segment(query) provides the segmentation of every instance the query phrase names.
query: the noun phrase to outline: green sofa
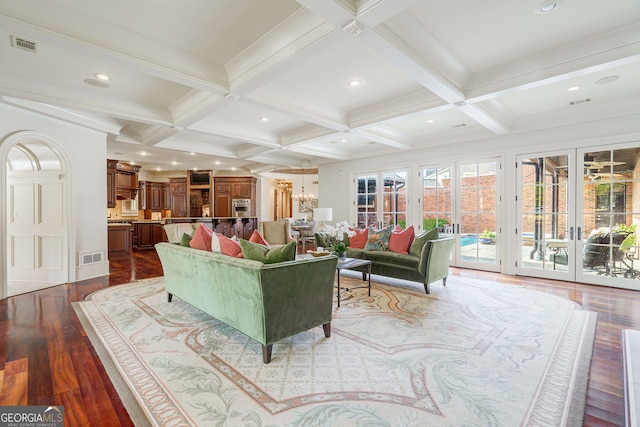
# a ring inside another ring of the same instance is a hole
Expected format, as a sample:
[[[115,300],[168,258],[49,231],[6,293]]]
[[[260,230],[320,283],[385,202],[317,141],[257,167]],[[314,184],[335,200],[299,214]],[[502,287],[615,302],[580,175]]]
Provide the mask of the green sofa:
[[[348,248],[346,256],[350,258],[354,258],[372,260],[371,273],[378,275],[418,282],[422,283],[427,294],[429,294],[429,284],[441,278],[446,287],[446,281],[449,271],[449,264],[454,245],[455,238],[450,237],[427,240],[420,252],[420,256],[410,254],[404,254],[388,251],[378,251],[353,248]],[[320,247],[332,247],[326,233],[315,232],[316,245]],[[366,280],[367,266],[353,269],[363,272],[363,280]]]
[[[329,338],[331,330],[332,307],[337,256],[297,260],[271,264],[219,254],[164,242],[155,245],[162,264],[169,303],[174,295],[261,343],[264,363],[270,363],[273,343],[318,326],[323,326],[325,336]]]

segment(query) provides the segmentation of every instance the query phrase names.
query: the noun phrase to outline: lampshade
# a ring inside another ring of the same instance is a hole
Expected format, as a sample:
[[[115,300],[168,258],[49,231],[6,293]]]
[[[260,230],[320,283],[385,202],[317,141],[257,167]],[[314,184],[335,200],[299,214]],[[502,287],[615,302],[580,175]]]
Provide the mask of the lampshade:
[[[314,211],[314,220],[317,221],[332,221],[332,208],[314,208],[313,213]]]

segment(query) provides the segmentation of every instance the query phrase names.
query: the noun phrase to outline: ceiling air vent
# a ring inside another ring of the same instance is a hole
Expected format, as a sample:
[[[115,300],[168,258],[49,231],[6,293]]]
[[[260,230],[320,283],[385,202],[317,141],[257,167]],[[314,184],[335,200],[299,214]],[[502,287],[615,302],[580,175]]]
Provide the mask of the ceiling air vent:
[[[11,45],[16,48],[28,51],[35,53],[37,53],[37,43],[32,41],[26,40],[26,39],[11,35]]]
[[[568,104],[572,105],[576,105],[578,104],[590,102],[590,98],[580,100],[572,101]]]
[[[464,127],[467,125],[464,123],[460,123],[462,124],[457,124],[452,126],[452,128],[455,128],[453,129],[458,128]]]

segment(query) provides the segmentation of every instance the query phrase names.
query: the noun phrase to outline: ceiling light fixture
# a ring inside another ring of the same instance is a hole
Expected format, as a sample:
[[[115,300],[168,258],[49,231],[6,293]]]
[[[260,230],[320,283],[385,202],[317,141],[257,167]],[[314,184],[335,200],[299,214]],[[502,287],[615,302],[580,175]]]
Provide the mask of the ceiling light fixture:
[[[263,116],[258,119],[263,122],[268,122],[269,120],[269,118],[265,116]]]
[[[576,91],[580,89],[582,87],[579,85],[574,85],[576,86],[572,86],[567,89],[570,91]]]
[[[429,124],[434,122],[434,119],[429,119],[425,122],[429,123]]]
[[[111,78],[106,74],[102,73],[95,73],[94,76],[97,79],[103,81],[107,81]]]
[[[534,10],[535,13],[540,15],[545,14],[547,14],[557,9],[559,2],[560,1],[546,1],[537,6]]]
[[[362,84],[362,81],[355,79],[347,82],[347,84],[348,86],[353,88],[358,87]]]

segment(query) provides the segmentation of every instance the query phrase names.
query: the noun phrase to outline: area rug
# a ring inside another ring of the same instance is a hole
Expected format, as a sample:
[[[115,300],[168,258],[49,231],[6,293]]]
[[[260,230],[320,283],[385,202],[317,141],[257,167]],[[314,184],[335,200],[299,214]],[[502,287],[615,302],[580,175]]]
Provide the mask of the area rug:
[[[567,299],[547,293],[486,281],[450,277],[446,286],[433,286],[430,296],[421,292],[423,286],[393,286],[374,282],[370,298],[365,289],[354,289],[344,294],[340,309],[334,306],[331,337],[325,339],[321,326],[274,344],[272,363],[263,365],[260,344],[176,298],[168,304],[162,277],[104,289],[73,305],[136,425],[253,426],[537,426],[581,425],[596,321],[596,316]],[[344,277],[340,284],[349,287],[363,284],[357,277]]]

